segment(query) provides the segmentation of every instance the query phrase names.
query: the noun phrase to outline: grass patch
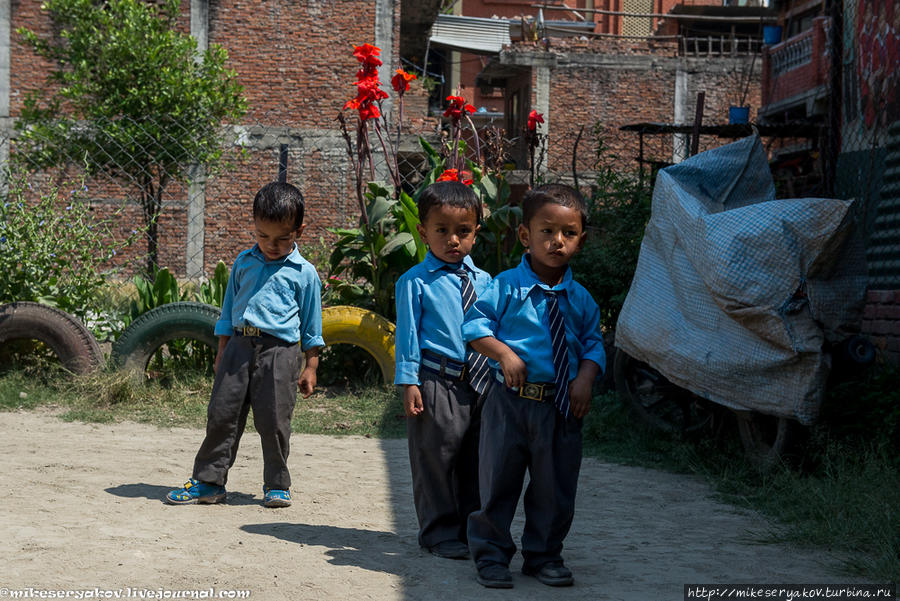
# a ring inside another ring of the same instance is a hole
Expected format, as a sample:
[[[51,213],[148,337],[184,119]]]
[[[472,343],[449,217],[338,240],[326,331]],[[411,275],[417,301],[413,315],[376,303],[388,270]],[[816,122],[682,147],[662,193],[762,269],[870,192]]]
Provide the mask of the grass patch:
[[[121,372],[103,372],[87,376],[74,376],[57,371],[51,372],[28,369],[23,371],[10,371],[0,374],[0,411],[31,410],[39,407],[54,410],[63,420],[102,423],[130,421],[168,427],[205,427],[207,407],[213,379],[196,372],[147,382],[142,385]],[[394,438],[405,437],[405,420],[399,395],[393,387],[378,385],[361,387],[345,383],[322,388],[309,398],[298,398],[292,420],[292,432],[316,434],[349,434]],[[252,412],[248,419],[247,430],[253,430]]]

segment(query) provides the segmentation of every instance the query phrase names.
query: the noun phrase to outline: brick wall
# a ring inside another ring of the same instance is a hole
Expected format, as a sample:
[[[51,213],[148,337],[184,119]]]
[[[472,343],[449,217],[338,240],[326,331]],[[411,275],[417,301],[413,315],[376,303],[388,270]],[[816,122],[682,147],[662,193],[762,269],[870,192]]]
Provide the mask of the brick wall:
[[[687,79],[687,91],[684,101],[685,124],[693,122],[698,91],[705,91],[703,125],[728,123],[728,106],[735,104],[739,93],[739,71],[749,58],[731,58],[695,59],[678,57],[675,42],[609,39],[590,40],[552,40],[549,51],[523,44],[504,52],[503,60],[515,64],[551,64],[548,167],[554,172],[571,173],[573,150],[579,131],[585,126],[576,155],[578,170],[589,170],[594,166],[596,138],[591,133],[596,122],[600,124],[602,138],[612,165],[621,169],[636,170],[639,151],[639,134],[619,130],[622,125],[644,122],[674,123],[676,75],[681,70]],[[672,161],[675,140],[672,135],[645,135],[644,140],[644,158],[648,161]],[[753,71],[746,103],[751,106],[751,121],[759,105],[759,67]],[[732,140],[701,135],[699,151],[721,146]],[[530,103],[533,109],[537,101],[534,81]]]
[[[250,132],[269,129],[280,135],[250,139],[243,152],[230,151],[223,171],[209,176],[205,192],[204,264],[207,275],[220,259],[230,263],[238,252],[252,243],[250,210],[255,191],[278,176],[280,144],[288,144],[288,181],[300,187],[307,204],[307,228],[304,238],[311,242],[329,235],[326,228],[353,225],[359,214],[345,146],[335,119],[345,102],[355,94],[354,84],[358,63],[352,55],[352,44],[375,43],[376,2],[369,0],[315,0],[299,3],[288,0],[209,0],[208,40],[229,50],[229,66],[234,69],[249,101],[249,112],[240,126]],[[10,88],[11,117],[19,115],[26,92],[41,88],[50,66],[22,44],[14,29],[24,26],[46,36],[52,35],[51,24],[37,2],[14,2],[11,9]],[[168,187],[160,222],[160,263],[184,276],[187,238],[187,185],[179,182]],[[108,181],[88,182],[90,200],[100,214],[111,212],[126,198],[133,199],[121,228],[124,233],[142,222],[140,206],[134,202],[135,192]],[[384,49],[393,59],[381,69],[393,70],[398,64],[400,0],[393,0],[393,50]],[[190,27],[190,1],[183,0],[179,28],[187,32]],[[406,109],[407,115],[422,122],[423,116]],[[140,242],[133,252],[141,255],[146,247]],[[423,112],[425,102],[410,103]]]
[[[868,290],[862,325],[862,332],[870,338],[885,360],[896,365],[900,365],[900,290]]]

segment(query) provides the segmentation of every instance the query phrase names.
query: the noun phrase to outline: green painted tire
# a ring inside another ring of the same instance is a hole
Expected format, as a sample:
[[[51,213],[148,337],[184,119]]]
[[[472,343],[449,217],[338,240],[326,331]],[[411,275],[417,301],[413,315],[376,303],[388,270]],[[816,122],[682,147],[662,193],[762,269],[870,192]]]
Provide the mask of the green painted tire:
[[[215,325],[221,313],[217,307],[203,303],[189,302],[176,302],[159,306],[143,314],[129,325],[112,347],[111,361],[114,366],[143,376],[149,362],[157,350],[169,341],[184,338],[199,341],[216,350],[218,346],[218,337],[214,334]]]

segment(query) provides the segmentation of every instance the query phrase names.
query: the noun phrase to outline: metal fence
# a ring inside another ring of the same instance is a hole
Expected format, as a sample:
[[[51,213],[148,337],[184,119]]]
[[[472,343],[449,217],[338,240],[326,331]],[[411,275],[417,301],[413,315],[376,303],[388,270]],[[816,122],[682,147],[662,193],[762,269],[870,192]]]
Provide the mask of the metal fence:
[[[239,251],[252,244],[251,211],[253,194],[264,182],[278,180],[294,183],[303,191],[307,204],[307,231],[303,239],[322,267],[332,238],[327,229],[355,225],[359,219],[354,172],[349,157],[347,141],[340,130],[322,130],[281,123],[264,115],[255,124],[223,125],[216,135],[223,151],[218,165],[212,170],[196,163],[178,147],[183,132],[123,117],[115,122],[84,124],[78,137],[61,146],[44,143],[33,131],[26,135],[12,130],[0,136],[0,160],[11,168],[1,184],[6,190],[24,177],[28,184],[27,196],[33,197],[49,186],[71,186],[99,217],[121,211],[115,235],[124,239],[136,229],[144,234],[141,240],[116,258],[120,275],[126,277],[146,269],[155,254],[157,266],[167,267],[179,277],[199,283],[211,274],[220,259],[229,264]],[[493,128],[482,131],[479,149],[488,169],[505,169],[510,183],[518,195],[532,183],[527,154],[521,152],[521,140]],[[595,138],[589,125],[577,144],[579,158],[575,165],[537,153],[536,182],[563,181],[589,187],[593,176]],[[396,152],[397,165],[403,188],[411,193],[419,186],[431,167],[416,132],[404,131],[398,142],[394,132],[388,153]],[[373,135],[373,167],[364,171],[364,180],[390,180],[386,154]],[[550,146],[572,148],[577,141],[567,134],[545,140]],[[437,151],[444,147],[448,136],[432,133],[425,137]],[[467,158],[477,161],[474,144],[468,143]],[[571,156],[567,150],[553,156]],[[160,149],[146,148],[155,143]]]

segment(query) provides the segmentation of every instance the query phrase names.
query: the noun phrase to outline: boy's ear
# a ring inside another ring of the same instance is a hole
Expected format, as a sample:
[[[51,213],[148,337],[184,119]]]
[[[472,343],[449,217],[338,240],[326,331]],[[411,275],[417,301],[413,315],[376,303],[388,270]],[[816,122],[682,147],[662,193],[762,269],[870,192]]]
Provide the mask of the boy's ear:
[[[518,235],[519,239],[523,246],[527,249],[529,246],[529,232],[527,227],[523,224],[519,224],[518,229]]]
[[[295,231],[295,239],[299,239],[301,236],[306,226],[306,224],[301,224]]]
[[[419,234],[420,237],[424,244],[428,245],[426,231],[422,224],[418,223],[417,225],[416,223],[416,229]]]
[[[576,251],[577,252],[581,251],[584,245],[586,240],[587,232],[583,231],[580,236]]]

